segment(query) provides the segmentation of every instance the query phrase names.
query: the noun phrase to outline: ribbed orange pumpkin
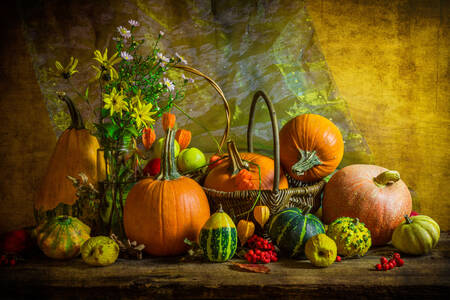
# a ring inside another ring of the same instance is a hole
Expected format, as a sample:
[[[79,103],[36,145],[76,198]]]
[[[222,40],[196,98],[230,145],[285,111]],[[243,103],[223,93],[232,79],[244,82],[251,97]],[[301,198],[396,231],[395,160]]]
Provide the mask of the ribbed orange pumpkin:
[[[325,187],[322,205],[323,220],[327,224],[329,224],[339,217],[346,217],[357,218],[366,225],[370,231],[373,245],[383,245],[389,242],[395,229],[404,219],[404,215],[409,215],[412,207],[412,202],[411,195],[406,185],[400,178],[398,172],[389,170],[375,165],[361,165],[356,164],[345,167],[334,174]]]
[[[62,203],[69,205],[73,205],[77,198],[75,189],[71,181],[67,179],[67,175],[75,177],[82,172],[86,174],[90,182],[96,183],[105,176],[104,158],[98,154],[99,144],[96,137],[92,136],[84,126],[82,118],[80,114],[69,97],[60,95],[60,99],[64,101],[67,105],[69,110],[72,122],[70,127],[63,132],[59,138],[50,160],[39,190],[34,200],[34,206],[37,211],[43,212],[52,210]],[[97,157],[101,157],[101,161],[97,164]],[[39,218],[38,222],[43,221]]]
[[[192,137],[191,131],[184,129],[178,129],[176,133],[175,138],[179,144],[180,148],[180,152],[181,151],[189,146],[191,139],[191,135]]]
[[[177,172],[174,154],[174,132],[170,128],[167,133],[164,148],[161,173],[155,179],[151,178],[142,180],[135,184],[128,195],[124,209],[124,226],[127,237],[145,245],[144,251],[153,255],[163,256],[178,255],[184,253],[187,249],[183,239],[187,238],[193,241],[197,241],[200,230],[211,214],[207,198],[201,186],[192,179],[182,176]]]
[[[175,125],[176,120],[176,116],[174,114],[170,113],[164,113],[162,116],[162,122],[163,128],[166,132],[169,129],[173,129],[173,128]]]
[[[330,121],[324,117],[314,114],[303,114],[292,119],[284,125],[280,132],[280,158],[282,166],[290,176],[300,181],[309,182],[317,181],[330,174],[337,168],[342,159],[344,151],[344,145],[342,135],[338,128]]]
[[[257,165],[259,165],[261,172],[261,190],[268,190],[273,188],[274,172],[274,162],[271,158],[255,153],[238,153],[236,147],[233,142],[228,142],[228,150],[229,158],[224,159],[223,162],[216,166],[210,171],[205,179],[204,185],[205,187],[221,191],[229,192],[233,192],[238,190],[242,190],[242,186],[240,182],[236,182],[240,179],[240,171],[248,169],[251,178],[249,178],[249,187],[259,188],[259,171]],[[284,189],[288,188],[287,178],[282,174],[280,174],[279,188]]]

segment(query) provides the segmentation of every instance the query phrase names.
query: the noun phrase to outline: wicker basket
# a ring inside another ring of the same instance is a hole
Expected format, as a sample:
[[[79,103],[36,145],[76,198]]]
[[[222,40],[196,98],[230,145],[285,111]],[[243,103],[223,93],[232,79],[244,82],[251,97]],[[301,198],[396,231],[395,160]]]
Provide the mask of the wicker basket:
[[[279,133],[277,120],[275,111],[272,103],[262,91],[259,91],[254,94],[250,111],[247,138],[248,152],[253,152],[253,144],[252,140],[253,132],[253,125],[257,100],[262,97],[268,107],[271,119],[274,145],[274,181],[272,190],[251,190],[231,192],[225,192],[203,187],[211,206],[211,211],[216,211],[221,204],[224,210],[236,220],[243,218],[249,213],[260,191],[261,193],[258,205],[267,205],[272,215],[287,207],[297,207],[301,209],[307,209],[314,213],[321,205],[320,194],[325,185],[325,181],[321,181],[308,185],[299,182],[292,178],[288,177],[289,189],[279,189],[280,168],[279,145]],[[207,80],[210,84],[218,93],[223,101],[226,117],[226,124],[223,135],[219,144],[221,149],[228,138],[230,127],[230,110],[228,102],[222,90],[211,78],[199,71],[191,67],[179,65],[178,68],[190,73],[200,76]],[[201,183],[205,175],[204,173],[195,173],[189,175]]]

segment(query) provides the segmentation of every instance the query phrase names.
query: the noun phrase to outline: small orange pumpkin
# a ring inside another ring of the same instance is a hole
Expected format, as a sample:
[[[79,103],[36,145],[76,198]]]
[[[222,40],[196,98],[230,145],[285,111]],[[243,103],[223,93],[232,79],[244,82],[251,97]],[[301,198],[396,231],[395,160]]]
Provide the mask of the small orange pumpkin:
[[[176,116],[174,114],[170,113],[164,113],[162,116],[162,122],[163,128],[166,132],[169,129],[173,129],[173,128],[175,125],[176,120]]]
[[[160,174],[153,178],[144,179],[135,184],[129,193],[125,204],[123,221],[126,234],[128,238],[146,246],[144,250],[149,254],[161,256],[178,255],[184,253],[187,249],[183,239],[187,238],[193,241],[197,241],[200,230],[211,214],[207,198],[201,186],[195,181],[178,173],[176,166],[174,152],[174,131],[169,128],[164,146]]]
[[[344,151],[344,144],[342,135],[338,128],[329,120],[319,115],[313,114],[303,114],[292,119],[285,124],[280,132],[280,160],[283,167],[291,177],[300,181],[309,182],[317,181],[330,174],[337,168],[342,159]]]
[[[231,192],[248,189],[259,189],[259,174],[258,165],[261,172],[261,190],[269,190],[273,188],[274,172],[274,163],[271,158],[255,153],[238,153],[234,142],[231,141],[227,143],[228,149],[228,158],[223,159],[222,162],[209,171],[204,183],[205,187],[221,191]],[[284,189],[288,188],[287,178],[282,174],[280,174],[279,188]]]
[[[144,130],[143,128],[142,141],[142,142],[144,146],[148,151],[156,140],[156,136],[155,132],[153,128],[145,128]]]
[[[175,138],[179,144],[180,148],[180,151],[188,147],[191,141],[191,135],[192,137],[191,131],[184,129],[178,129],[176,133]]]

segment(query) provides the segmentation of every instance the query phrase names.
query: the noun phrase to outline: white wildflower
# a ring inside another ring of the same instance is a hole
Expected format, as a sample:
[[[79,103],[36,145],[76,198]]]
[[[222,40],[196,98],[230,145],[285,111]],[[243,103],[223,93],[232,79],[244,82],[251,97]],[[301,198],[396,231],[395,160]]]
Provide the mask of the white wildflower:
[[[117,27],[117,31],[119,32],[122,37],[127,38],[131,38],[131,32],[129,30],[122,26],[118,26],[120,27]]]
[[[164,85],[166,85],[166,87],[167,87],[169,91],[173,91],[175,87],[173,83],[174,82],[172,82],[167,78],[163,78]]]
[[[126,51],[122,51],[121,54],[121,56],[124,60],[129,61],[133,60],[133,56],[127,52]]]
[[[161,61],[166,62],[168,63],[170,60],[170,59],[166,57],[161,53],[160,54],[158,51],[157,56]]]

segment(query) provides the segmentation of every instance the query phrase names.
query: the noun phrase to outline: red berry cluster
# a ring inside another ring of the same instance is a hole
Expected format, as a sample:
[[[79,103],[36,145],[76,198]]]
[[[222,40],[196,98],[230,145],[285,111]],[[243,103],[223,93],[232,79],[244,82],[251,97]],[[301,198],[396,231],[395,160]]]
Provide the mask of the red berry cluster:
[[[0,265],[5,266],[9,265],[12,266],[16,265],[16,261],[17,262],[15,258],[14,257],[8,258],[8,256],[6,255],[1,255],[0,260]]]
[[[276,262],[278,259],[276,251],[275,253],[275,248],[273,244],[264,238],[260,237],[255,234],[247,241],[247,245],[248,245],[250,249],[245,255],[245,257],[249,263],[254,263],[260,262],[265,263]]]
[[[337,257],[336,255],[336,260],[334,261],[338,262],[341,262],[342,258],[338,255]]]
[[[380,260],[380,264],[377,264],[375,267],[377,271],[386,271],[392,269],[396,267],[400,267],[404,265],[404,261],[401,257],[399,253],[394,253],[389,261],[386,257],[381,257]]]

